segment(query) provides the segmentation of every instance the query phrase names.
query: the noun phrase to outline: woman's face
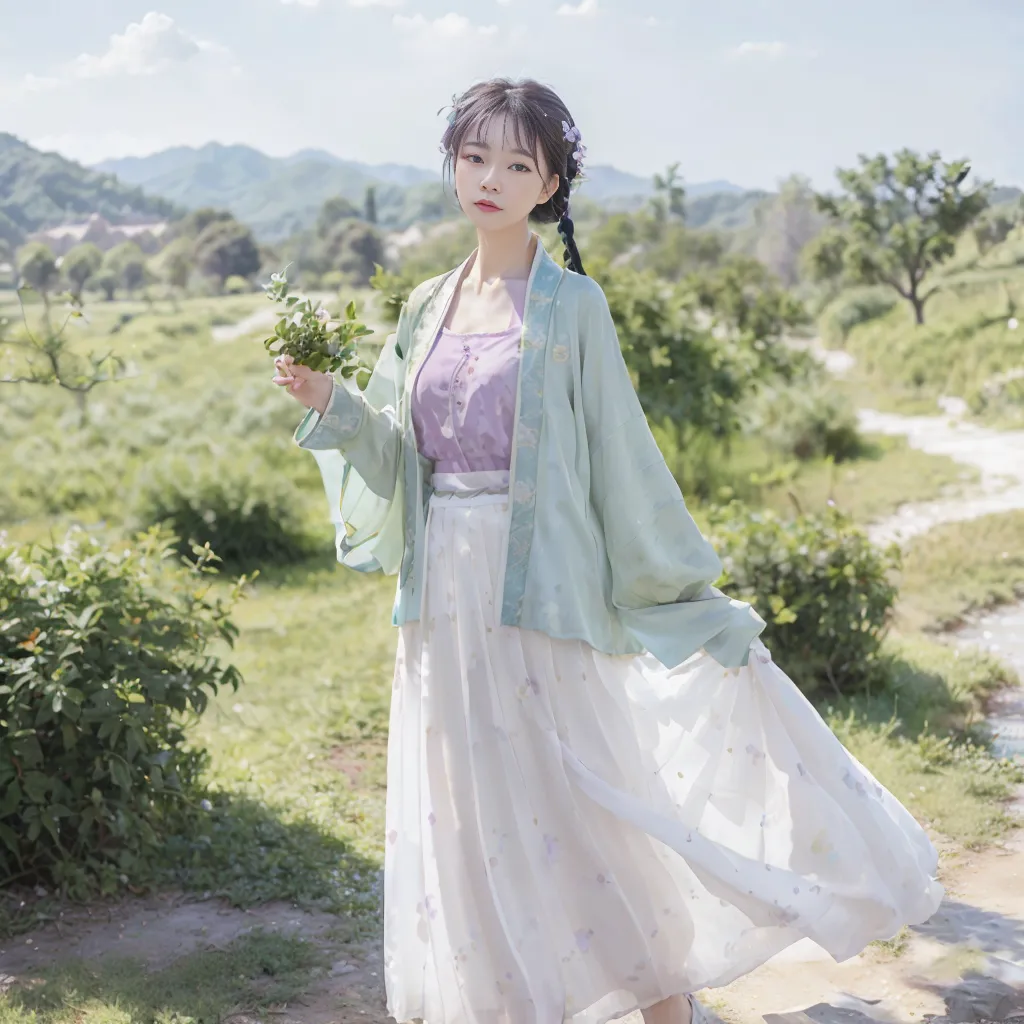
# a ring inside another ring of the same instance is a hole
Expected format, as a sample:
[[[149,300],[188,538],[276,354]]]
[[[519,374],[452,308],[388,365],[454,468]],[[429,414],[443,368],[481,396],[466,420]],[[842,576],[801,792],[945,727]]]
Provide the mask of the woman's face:
[[[557,190],[560,181],[556,173],[548,180],[549,172],[542,152],[538,152],[538,159],[517,147],[513,123],[506,117],[491,117],[483,126],[486,132],[471,128],[455,157],[455,189],[461,209],[478,229],[491,230],[506,228],[526,219],[536,205],[546,202]]]

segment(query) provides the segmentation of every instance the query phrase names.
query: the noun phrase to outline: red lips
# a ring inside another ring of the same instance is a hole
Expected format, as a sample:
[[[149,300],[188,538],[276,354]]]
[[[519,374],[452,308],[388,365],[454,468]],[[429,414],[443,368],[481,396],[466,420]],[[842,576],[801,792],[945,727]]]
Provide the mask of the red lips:
[[[474,204],[481,210],[494,211],[499,211],[501,208],[489,201],[478,201]]]

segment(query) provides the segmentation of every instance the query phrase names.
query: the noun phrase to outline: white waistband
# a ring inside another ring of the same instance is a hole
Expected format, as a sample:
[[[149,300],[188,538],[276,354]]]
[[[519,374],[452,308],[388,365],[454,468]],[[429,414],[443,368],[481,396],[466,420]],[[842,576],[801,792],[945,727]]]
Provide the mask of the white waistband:
[[[496,504],[508,501],[509,472],[504,470],[457,473],[435,473],[431,475],[431,484],[433,491],[430,501],[434,504]]]

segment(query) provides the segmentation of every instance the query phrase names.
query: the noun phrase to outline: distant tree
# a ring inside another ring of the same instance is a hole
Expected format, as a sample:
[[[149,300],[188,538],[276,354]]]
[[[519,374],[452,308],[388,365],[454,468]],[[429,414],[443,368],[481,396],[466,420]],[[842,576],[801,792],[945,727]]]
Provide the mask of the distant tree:
[[[223,222],[234,222],[236,217],[229,211],[208,206],[192,211],[175,225],[175,236],[195,239],[212,223]]]
[[[121,284],[120,276],[117,270],[108,265],[105,260],[99,271],[92,276],[92,285],[103,292],[106,301],[110,302],[115,299],[117,291]]]
[[[126,240],[108,251],[105,256],[103,268],[112,272],[117,282],[130,296],[147,281],[146,256],[136,243]]]
[[[384,263],[384,244],[380,234],[372,225],[360,220],[348,220],[338,223],[325,241],[325,257],[330,269],[342,272],[355,285],[366,286],[375,272],[375,265]]]
[[[989,184],[983,184],[968,193],[960,190],[970,168],[966,161],[943,162],[936,151],[924,157],[904,148],[891,161],[884,153],[872,158],[861,156],[859,169],[838,169],[837,173],[843,194],[817,196],[818,207],[834,221],[808,248],[804,262],[813,277],[820,280],[840,278],[848,283],[889,285],[912,306],[917,324],[924,323],[924,303],[937,291],[938,285],[924,291],[923,282],[928,274],[953,254],[957,239],[988,205]]]
[[[98,247],[91,243],[83,243],[75,246],[65,255],[60,268],[62,274],[72,286],[73,294],[80,296],[86,286],[103,264],[104,254]]]
[[[365,195],[365,207],[364,218],[370,225],[377,225],[377,218],[376,191],[374,186],[368,186]]]
[[[765,199],[754,209],[755,220],[753,254],[772,271],[788,286],[796,285],[800,277],[800,256],[805,247],[826,228],[829,219],[818,208],[815,193],[808,178],[793,174],[782,183],[778,194]]]
[[[245,278],[252,278],[260,269],[262,260],[259,249],[249,228],[236,221],[210,223],[195,240],[195,254],[196,264],[203,273],[218,280],[222,287],[228,277],[235,275]]]
[[[334,227],[341,221],[361,217],[361,213],[356,206],[343,196],[336,196],[328,199],[322,205],[317,217],[314,228],[316,236],[321,239],[326,238]]]
[[[680,221],[685,221],[685,189],[678,174],[680,163],[676,162],[668,167],[665,175],[655,174],[653,180],[655,195],[651,202],[657,220],[661,223],[665,223],[670,217],[674,217]]]
[[[44,302],[48,307],[50,294],[57,288],[60,280],[60,273],[54,256],[50,248],[41,242],[27,243],[17,254],[17,268],[20,281],[40,294]]]
[[[994,247],[1003,244],[1021,220],[1020,211],[1009,204],[1005,204],[991,210],[988,215],[978,220],[973,227],[972,232],[980,254],[984,255]]]
[[[175,239],[161,252],[156,262],[159,275],[172,290],[178,293],[184,293],[195,265],[194,243],[192,239],[183,236]]]

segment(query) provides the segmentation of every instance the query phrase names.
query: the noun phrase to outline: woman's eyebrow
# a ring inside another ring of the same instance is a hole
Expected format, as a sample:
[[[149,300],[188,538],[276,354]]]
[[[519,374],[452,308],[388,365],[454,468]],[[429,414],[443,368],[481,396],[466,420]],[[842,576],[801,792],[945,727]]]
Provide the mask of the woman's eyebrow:
[[[489,150],[490,148],[489,144],[482,140],[473,140],[463,143],[466,145],[470,145]],[[533,159],[533,154],[522,149],[513,149],[508,151],[511,153],[521,155],[530,159]]]

